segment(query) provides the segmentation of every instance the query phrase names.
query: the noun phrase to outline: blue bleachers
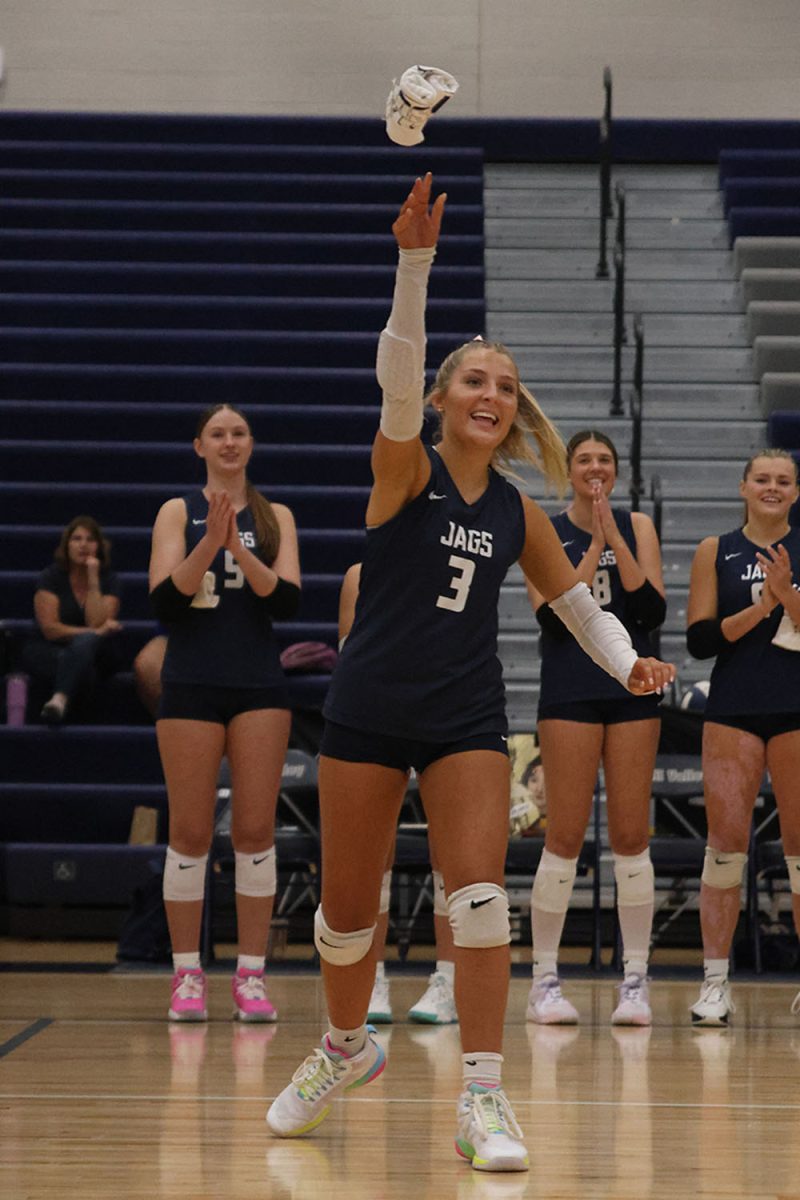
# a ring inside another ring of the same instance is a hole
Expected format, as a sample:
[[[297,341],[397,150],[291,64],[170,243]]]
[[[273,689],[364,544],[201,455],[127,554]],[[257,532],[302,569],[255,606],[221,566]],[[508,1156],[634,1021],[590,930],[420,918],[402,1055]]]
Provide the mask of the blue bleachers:
[[[0,117],[0,533],[6,552],[0,577],[0,615],[17,638],[32,630],[32,589],[66,522],[81,511],[96,516],[113,541],[112,562],[123,584],[120,648],[127,663],[155,630],[145,581],[152,523],[162,502],[205,480],[191,445],[199,412],[224,400],[244,406],[257,436],[250,477],[271,499],[289,504],[297,520],[305,585],[297,618],[276,626],[281,646],[308,639],[335,645],[339,585],[345,569],[362,556],[364,516],[370,481],[369,448],[377,424],[379,395],[373,371],[377,339],[390,305],[396,252],[389,226],[414,177],[430,167],[452,198],[431,287],[428,317],[430,362],[485,328],[483,257],[483,152],[478,143],[398,152],[383,139],[362,139],[361,128],[336,122],[1,112]],[[152,724],[135,696],[129,669],[104,685],[95,710],[58,729],[0,727],[0,843],[8,843],[0,871],[16,901],[69,903],[69,897],[120,898],[149,867],[148,853],[125,847],[135,806],[165,807],[164,786]],[[319,708],[329,676],[310,674],[289,678],[295,708]],[[105,846],[117,847],[106,872],[98,868]],[[96,876],[88,893],[78,879]]]

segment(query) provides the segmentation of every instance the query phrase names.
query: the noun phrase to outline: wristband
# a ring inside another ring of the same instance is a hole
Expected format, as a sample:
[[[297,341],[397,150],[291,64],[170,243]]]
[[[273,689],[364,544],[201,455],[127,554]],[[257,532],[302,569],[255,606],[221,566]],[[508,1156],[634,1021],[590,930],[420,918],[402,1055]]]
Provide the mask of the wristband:
[[[729,644],[721,629],[721,620],[717,618],[696,621],[688,627],[686,637],[688,652],[695,658],[702,659],[716,656]]]
[[[278,620],[290,618],[295,615],[299,607],[300,599],[300,587],[279,577],[278,582],[272,593],[265,597],[261,598],[263,604],[270,616]]]
[[[632,591],[626,593],[625,601],[627,612],[632,620],[644,630],[649,631],[656,629],[663,623],[666,615],[666,600],[647,578],[640,587]]]
[[[193,596],[181,592],[176,586],[171,576],[168,576],[152,589],[149,596],[152,610],[157,619],[162,622],[169,624],[181,619],[187,614],[192,604]]]

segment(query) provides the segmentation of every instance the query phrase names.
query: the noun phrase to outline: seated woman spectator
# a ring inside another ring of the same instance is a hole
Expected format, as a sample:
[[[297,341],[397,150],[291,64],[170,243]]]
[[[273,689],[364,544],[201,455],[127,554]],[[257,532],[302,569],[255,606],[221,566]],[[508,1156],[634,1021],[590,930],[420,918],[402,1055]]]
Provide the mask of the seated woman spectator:
[[[120,665],[111,636],[122,628],[118,618],[120,604],[118,579],[110,567],[110,545],[94,517],[82,515],[72,519],[63,531],[51,565],[44,569],[38,579],[34,597],[35,635],[22,650],[23,666],[31,675],[55,689],[41,711],[41,719],[50,724],[60,724],[79,699],[91,692],[97,677],[111,675]]]

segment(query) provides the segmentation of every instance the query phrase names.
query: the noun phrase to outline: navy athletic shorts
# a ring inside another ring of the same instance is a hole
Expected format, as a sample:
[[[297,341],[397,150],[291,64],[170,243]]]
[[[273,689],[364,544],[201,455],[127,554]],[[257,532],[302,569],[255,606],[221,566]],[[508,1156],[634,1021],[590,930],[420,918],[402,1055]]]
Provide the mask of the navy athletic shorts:
[[[492,750],[508,756],[506,739],[499,734],[490,732],[468,736],[449,742],[430,742],[363,731],[326,720],[320,747],[320,755],[349,762],[361,762],[386,766],[406,772],[412,767],[419,775],[434,762],[449,755],[475,750]]]
[[[245,712],[266,709],[289,709],[288,690],[281,686],[265,688],[238,688],[192,684],[164,683],[158,707],[157,719],[182,719],[212,722],[226,726],[235,717]]]
[[[773,737],[783,734],[800,730],[800,713],[796,712],[731,715],[712,715],[705,717],[707,721],[743,730],[752,734],[766,743]]]
[[[556,719],[590,724],[609,725],[650,719],[659,717],[659,707],[662,697],[656,693],[649,696],[612,699],[579,700],[539,706],[537,720]]]

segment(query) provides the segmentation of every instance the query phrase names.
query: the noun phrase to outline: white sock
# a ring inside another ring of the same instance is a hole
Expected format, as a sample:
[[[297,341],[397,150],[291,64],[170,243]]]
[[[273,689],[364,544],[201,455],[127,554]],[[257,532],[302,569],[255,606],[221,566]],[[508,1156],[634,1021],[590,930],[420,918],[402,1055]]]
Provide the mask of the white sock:
[[[263,974],[265,966],[265,959],[259,956],[243,955],[240,954],[237,959],[237,970],[255,971]]]
[[[435,968],[435,972],[444,976],[452,989],[454,984],[455,962],[444,960],[437,960]]]
[[[712,978],[727,981],[729,972],[729,960],[725,958],[718,959],[704,958],[704,977],[706,981]]]
[[[359,1053],[366,1046],[367,1036],[367,1028],[365,1023],[353,1029],[341,1029],[331,1025],[327,1037],[330,1044],[334,1050],[343,1052],[350,1057]]]
[[[623,960],[626,975],[633,972],[646,976],[653,920],[654,904],[650,902],[640,905],[618,905],[618,915],[623,946]]]
[[[200,955],[198,951],[193,952],[173,954],[173,968],[176,973],[181,970],[197,970],[201,969]]]
[[[646,955],[642,955],[634,951],[630,956],[623,957],[623,975],[626,980],[631,976],[638,976],[646,979],[648,967],[648,960]]]
[[[490,1087],[500,1087],[503,1058],[501,1054],[489,1052],[462,1053],[463,1079],[465,1089],[472,1083],[476,1083]]]
[[[380,961],[376,964],[375,975],[375,984],[379,981],[385,981],[386,976],[385,967],[385,961]]]
[[[538,952],[535,943],[533,955],[533,978],[534,982],[540,982],[545,976],[552,975],[557,975],[557,951],[546,951]],[[540,914],[543,916],[552,916],[558,914]]]

